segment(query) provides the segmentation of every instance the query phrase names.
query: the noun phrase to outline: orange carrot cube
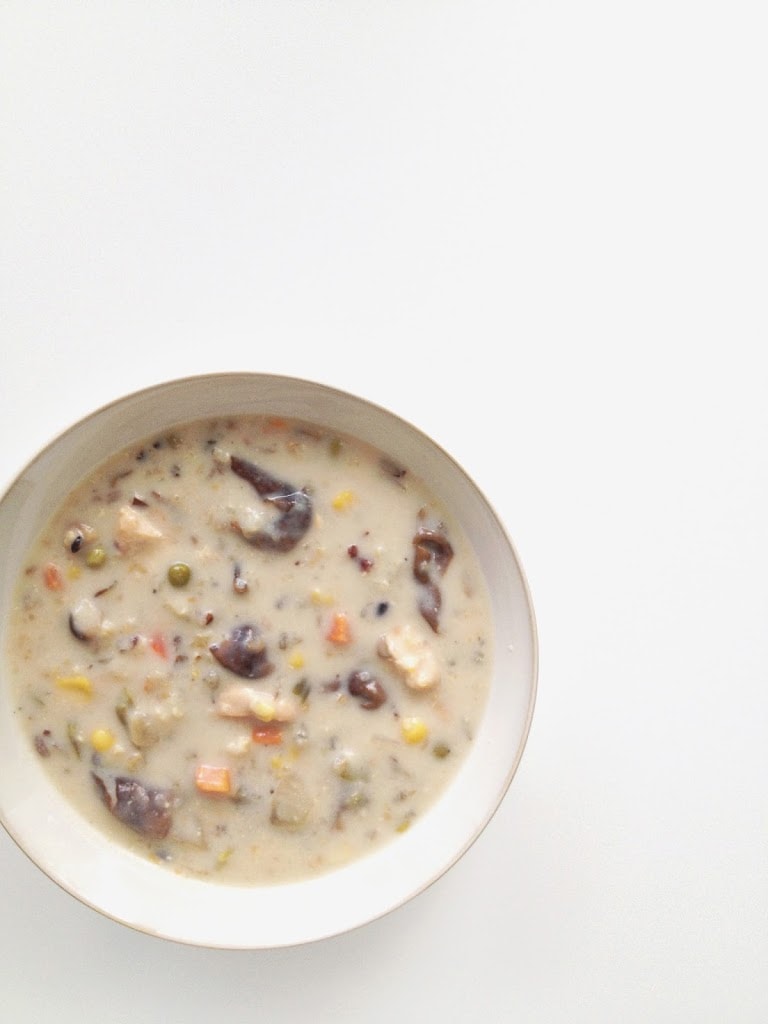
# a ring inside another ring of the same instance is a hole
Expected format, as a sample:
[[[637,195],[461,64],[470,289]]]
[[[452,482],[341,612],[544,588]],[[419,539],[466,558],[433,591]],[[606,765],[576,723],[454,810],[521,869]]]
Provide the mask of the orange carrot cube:
[[[341,646],[349,644],[352,640],[349,619],[346,613],[342,611],[338,611],[334,613],[326,638],[332,643]]]
[[[207,793],[229,795],[232,790],[231,770],[224,766],[201,764],[196,767],[195,782],[197,788],[200,792]]]

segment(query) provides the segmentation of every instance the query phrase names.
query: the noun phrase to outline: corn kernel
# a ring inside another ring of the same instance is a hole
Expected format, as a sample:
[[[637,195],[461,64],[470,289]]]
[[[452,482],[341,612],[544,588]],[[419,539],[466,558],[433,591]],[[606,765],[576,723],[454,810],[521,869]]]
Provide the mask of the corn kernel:
[[[273,720],[275,716],[275,705],[266,701],[257,699],[252,703],[251,708],[253,714],[263,722],[269,722]]]
[[[323,591],[318,588],[314,588],[311,592],[311,600],[314,605],[321,605],[329,606],[335,603],[334,595],[326,591]]]
[[[403,833],[408,830],[411,824],[410,819],[404,819],[396,826],[395,831],[398,833]]]
[[[332,507],[339,512],[345,510],[351,506],[355,499],[355,496],[353,492],[349,490],[342,490],[332,499]]]
[[[75,564],[71,564],[67,569],[67,576],[69,580],[74,580],[78,579],[81,575],[82,572],[81,567]]]
[[[90,678],[84,675],[72,675],[68,676],[57,676],[55,681],[57,686],[62,689],[66,690],[79,692],[90,697],[92,694],[92,684]]]
[[[113,745],[115,741],[115,737],[108,729],[98,728],[91,733],[90,740],[91,746],[98,752],[102,753],[108,751]]]
[[[418,744],[423,742],[426,738],[428,734],[428,729],[426,724],[422,719],[415,717],[403,718],[401,728],[402,734],[405,741],[410,744]]]
[[[305,666],[305,658],[301,652],[295,651],[289,656],[288,661],[289,666],[295,669],[299,669]]]

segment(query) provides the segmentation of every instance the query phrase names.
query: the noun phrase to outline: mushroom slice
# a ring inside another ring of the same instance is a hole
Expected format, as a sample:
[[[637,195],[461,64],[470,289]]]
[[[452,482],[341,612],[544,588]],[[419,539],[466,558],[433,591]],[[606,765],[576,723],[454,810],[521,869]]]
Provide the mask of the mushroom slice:
[[[244,678],[255,679],[263,678],[274,669],[268,658],[266,644],[257,627],[247,624],[241,624],[234,627],[226,638],[219,643],[212,644],[209,649],[213,656],[222,666],[235,674]]]
[[[302,539],[311,525],[313,510],[311,500],[307,493],[291,484],[273,477],[258,466],[233,454],[230,458],[230,467],[235,474],[250,484],[257,492],[264,502],[274,507],[279,513],[276,520],[263,529],[248,533],[245,539],[257,548],[281,552],[288,552]]]
[[[437,581],[446,571],[453,557],[453,548],[442,530],[436,529],[422,528],[417,531],[412,541],[414,549],[413,576],[422,587],[418,603],[420,613],[434,632],[439,632],[439,615],[442,603],[442,597]]]
[[[350,694],[358,699],[361,707],[367,710],[376,710],[386,701],[387,695],[383,685],[370,672],[364,669],[352,671],[347,682],[347,687]]]
[[[117,819],[135,831],[151,838],[162,839],[168,835],[172,822],[171,812],[173,801],[170,793],[164,789],[148,786],[134,778],[105,776],[94,771],[92,775],[106,806]]]

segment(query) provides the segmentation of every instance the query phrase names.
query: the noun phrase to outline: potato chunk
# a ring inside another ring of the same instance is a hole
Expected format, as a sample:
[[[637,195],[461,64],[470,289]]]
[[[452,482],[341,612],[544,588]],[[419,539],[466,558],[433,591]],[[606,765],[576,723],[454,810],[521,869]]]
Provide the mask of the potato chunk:
[[[311,799],[302,780],[295,775],[290,774],[281,779],[277,785],[273,796],[270,819],[272,824],[292,829],[300,828],[308,819],[312,804]]]

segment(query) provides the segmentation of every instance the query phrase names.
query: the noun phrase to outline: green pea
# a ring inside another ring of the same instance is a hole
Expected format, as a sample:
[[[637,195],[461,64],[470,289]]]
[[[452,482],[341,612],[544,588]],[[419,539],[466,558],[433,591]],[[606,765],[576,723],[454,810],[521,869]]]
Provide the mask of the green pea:
[[[96,546],[89,550],[86,556],[86,564],[92,568],[97,568],[101,566],[105,563],[107,556],[106,550],[100,546]]]
[[[187,585],[191,577],[191,569],[186,563],[178,562],[171,565],[168,570],[168,581],[175,587],[183,587]]]

